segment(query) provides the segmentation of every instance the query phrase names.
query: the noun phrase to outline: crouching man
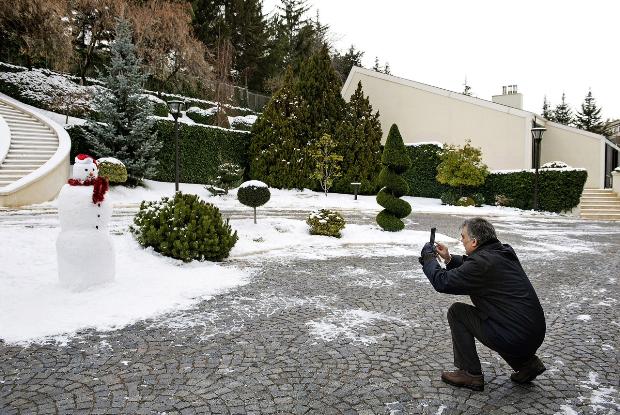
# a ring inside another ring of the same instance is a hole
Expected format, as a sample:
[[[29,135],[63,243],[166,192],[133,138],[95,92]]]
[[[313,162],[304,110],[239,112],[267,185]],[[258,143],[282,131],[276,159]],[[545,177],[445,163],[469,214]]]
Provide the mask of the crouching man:
[[[441,379],[451,385],[482,391],[484,387],[484,379],[474,339],[478,339],[485,346],[497,352],[514,369],[510,379],[518,383],[530,382],[547,369],[535,354],[543,341],[546,329],[544,313],[536,293],[525,273],[513,249],[497,240],[494,227],[486,219],[474,218],[465,221],[461,228],[461,240],[467,255],[451,255],[445,245],[437,243],[435,247],[428,242],[422,250],[420,260],[425,274],[437,292],[458,295],[469,295],[473,305],[457,302],[449,308],[447,316],[451,331],[455,366],[459,370],[442,372]],[[437,254],[446,262],[446,269],[441,268],[437,260]]]

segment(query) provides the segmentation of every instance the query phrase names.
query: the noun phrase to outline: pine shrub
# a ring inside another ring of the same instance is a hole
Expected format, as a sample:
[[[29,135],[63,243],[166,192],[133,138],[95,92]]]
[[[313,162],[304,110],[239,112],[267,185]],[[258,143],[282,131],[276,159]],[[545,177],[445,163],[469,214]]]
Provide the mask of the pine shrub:
[[[151,247],[163,255],[187,262],[198,260],[221,261],[229,256],[230,251],[238,239],[237,232],[231,229],[228,219],[223,220],[220,211],[216,206],[204,202],[194,195],[177,192],[172,200],[166,196],[159,201],[143,201],[130,229],[140,244],[144,247]]]
[[[327,209],[322,209],[311,212],[305,222],[310,226],[310,234],[315,235],[322,235],[340,238],[341,234],[340,231],[346,226],[346,221],[338,212]]]
[[[458,199],[456,204],[459,206],[474,206],[475,204],[475,202],[473,198],[464,196]]]
[[[456,205],[458,197],[454,190],[447,190],[441,194],[440,198],[443,205]]]
[[[402,176],[405,171],[410,167],[411,163],[406,151],[403,140],[395,123],[390,129],[381,160],[383,167],[378,179],[379,183],[382,187],[381,191],[377,194],[377,203],[384,208],[376,217],[377,222],[381,228],[387,231],[399,231],[404,228],[404,224],[401,219],[409,215],[411,211],[411,206],[405,201],[399,199],[401,196],[406,195],[409,190],[408,184]]]
[[[271,195],[268,186],[262,182],[253,180],[255,181],[244,182],[237,190],[237,197],[240,202],[241,203],[254,209],[254,223],[256,223],[256,208],[263,205],[269,201]]]

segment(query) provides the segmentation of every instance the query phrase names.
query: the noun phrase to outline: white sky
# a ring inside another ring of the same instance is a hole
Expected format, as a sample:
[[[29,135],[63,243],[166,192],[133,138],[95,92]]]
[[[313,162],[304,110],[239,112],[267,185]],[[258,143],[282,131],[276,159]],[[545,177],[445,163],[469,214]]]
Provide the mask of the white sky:
[[[507,1],[489,0],[435,0],[431,1],[407,0],[308,0],[313,18],[318,8],[321,22],[329,25],[337,48],[344,51],[352,44],[365,53],[362,64],[371,68],[377,55],[381,65],[388,61],[393,75],[459,92],[463,91],[465,76],[475,97],[490,100],[492,95],[501,94],[502,85],[518,84],[518,91],[524,95],[524,109],[540,114],[545,94],[553,107],[560,102],[563,90],[570,107],[577,112],[590,87],[604,118],[620,118],[620,78],[617,65],[618,43],[618,20],[620,4],[617,0],[536,0]],[[264,0],[264,11],[269,14],[280,0]]]

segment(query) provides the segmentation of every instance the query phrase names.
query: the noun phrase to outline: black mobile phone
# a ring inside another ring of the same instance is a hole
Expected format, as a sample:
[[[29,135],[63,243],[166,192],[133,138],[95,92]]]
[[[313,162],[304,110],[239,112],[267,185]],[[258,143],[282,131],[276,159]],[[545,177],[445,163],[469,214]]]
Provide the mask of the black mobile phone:
[[[430,242],[433,246],[435,242],[435,236],[436,228],[434,227],[431,228],[430,238]]]

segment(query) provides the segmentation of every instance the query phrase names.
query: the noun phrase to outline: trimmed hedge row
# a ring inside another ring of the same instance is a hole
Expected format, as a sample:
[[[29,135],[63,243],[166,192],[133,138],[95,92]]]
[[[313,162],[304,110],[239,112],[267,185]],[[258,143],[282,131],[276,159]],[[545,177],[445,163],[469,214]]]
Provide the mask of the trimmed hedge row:
[[[248,133],[222,129],[220,128],[183,124],[179,123],[179,134],[180,180],[186,183],[209,183],[217,174],[217,169],[220,163],[226,161],[232,162],[244,167],[249,166],[247,157],[250,138]],[[158,120],[155,125],[159,139],[163,141],[163,146],[158,156],[159,165],[155,176],[145,178],[155,180],[171,182],[175,180],[175,155],[174,122],[166,120]],[[83,127],[74,126],[67,130],[71,138],[71,160],[79,153],[93,153],[84,138]]]
[[[587,179],[587,170],[541,169],[539,173],[539,181],[538,204],[540,210],[555,212],[559,212],[571,210],[579,204],[582,191]],[[483,186],[479,190],[484,196],[488,204],[493,203],[496,195],[503,195],[510,199],[508,206],[524,209],[533,209],[534,171],[520,171],[511,173],[493,173],[488,176]]]

